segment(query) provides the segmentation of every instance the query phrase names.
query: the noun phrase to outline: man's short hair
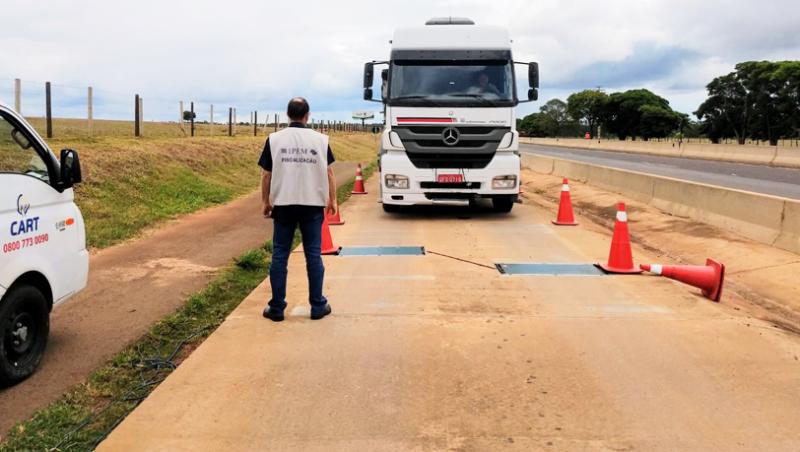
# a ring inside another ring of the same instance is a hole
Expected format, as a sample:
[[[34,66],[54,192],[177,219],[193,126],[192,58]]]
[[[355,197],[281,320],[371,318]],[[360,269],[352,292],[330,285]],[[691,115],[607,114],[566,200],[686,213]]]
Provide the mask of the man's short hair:
[[[295,97],[289,101],[287,109],[287,114],[290,120],[301,120],[308,114],[310,109],[307,101],[302,97]]]

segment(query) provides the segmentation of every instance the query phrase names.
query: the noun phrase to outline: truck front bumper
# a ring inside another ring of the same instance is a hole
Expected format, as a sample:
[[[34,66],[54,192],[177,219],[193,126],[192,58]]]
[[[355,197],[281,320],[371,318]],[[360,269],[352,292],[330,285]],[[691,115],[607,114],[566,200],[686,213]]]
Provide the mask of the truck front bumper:
[[[431,169],[415,167],[404,152],[389,152],[382,155],[380,176],[381,192],[381,201],[386,204],[399,205],[432,205],[437,204],[460,205],[468,204],[470,200],[478,198],[491,198],[497,196],[515,196],[519,194],[520,157],[514,152],[497,152],[492,160],[484,169],[447,169],[443,168]],[[409,189],[388,188],[386,184],[386,175],[396,175],[408,177]],[[439,175],[461,174],[464,182],[453,188],[437,182]],[[504,176],[516,176],[516,182],[512,187],[500,189],[493,187],[494,178]]]

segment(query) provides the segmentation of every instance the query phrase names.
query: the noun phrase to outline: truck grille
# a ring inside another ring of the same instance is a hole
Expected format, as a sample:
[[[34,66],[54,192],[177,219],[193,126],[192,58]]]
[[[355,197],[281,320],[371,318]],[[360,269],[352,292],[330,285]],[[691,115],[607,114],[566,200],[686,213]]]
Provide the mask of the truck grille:
[[[510,127],[462,126],[436,125],[416,125],[412,126],[395,126],[391,129],[396,132],[405,146],[409,158],[417,168],[485,168],[493,158],[501,140],[510,131]],[[445,143],[442,136],[443,132],[449,127],[453,127],[459,132],[459,141],[451,147]]]

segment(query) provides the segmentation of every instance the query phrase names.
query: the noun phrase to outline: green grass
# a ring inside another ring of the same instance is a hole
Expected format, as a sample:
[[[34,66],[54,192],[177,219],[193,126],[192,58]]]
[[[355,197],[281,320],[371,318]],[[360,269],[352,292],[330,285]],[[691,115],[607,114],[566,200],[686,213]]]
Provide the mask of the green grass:
[[[85,382],[73,388],[58,400],[38,412],[30,419],[15,426],[0,444],[0,452],[68,450],[75,451],[92,450],[100,442],[196,348],[212,333],[249,293],[267,277],[272,244],[269,240],[260,248],[249,251],[238,257],[202,291],[190,297],[182,308],[154,325],[147,334],[118,354],[102,367],[93,372]],[[337,199],[343,203],[349,198],[354,179],[337,189]],[[362,171],[366,180],[376,169],[376,162],[372,162]],[[294,247],[300,242],[296,233]]]
[[[52,149],[73,148],[79,150],[85,181],[76,187],[76,200],[86,220],[88,246],[95,248],[103,248],[136,236],[142,230],[174,217],[226,202],[258,188],[260,170],[256,164],[265,140],[264,136],[212,137],[179,138],[171,137],[147,137],[140,139],[128,137],[103,136],[91,138],[78,137],[49,140]],[[374,159],[378,143],[376,135],[362,133],[337,133],[331,136],[331,145],[338,160],[364,162]],[[166,128],[178,126],[166,124]]]

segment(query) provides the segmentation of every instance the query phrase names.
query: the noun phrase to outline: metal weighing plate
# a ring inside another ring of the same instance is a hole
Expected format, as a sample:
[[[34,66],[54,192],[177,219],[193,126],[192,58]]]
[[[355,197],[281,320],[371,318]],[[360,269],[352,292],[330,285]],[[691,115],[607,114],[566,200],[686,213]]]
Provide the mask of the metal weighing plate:
[[[421,246],[378,246],[374,247],[343,247],[338,256],[417,256],[417,255],[421,256],[425,255],[425,249]]]
[[[559,264],[537,263],[499,263],[494,265],[500,273],[506,275],[570,276],[604,276],[603,272],[592,264]]]

